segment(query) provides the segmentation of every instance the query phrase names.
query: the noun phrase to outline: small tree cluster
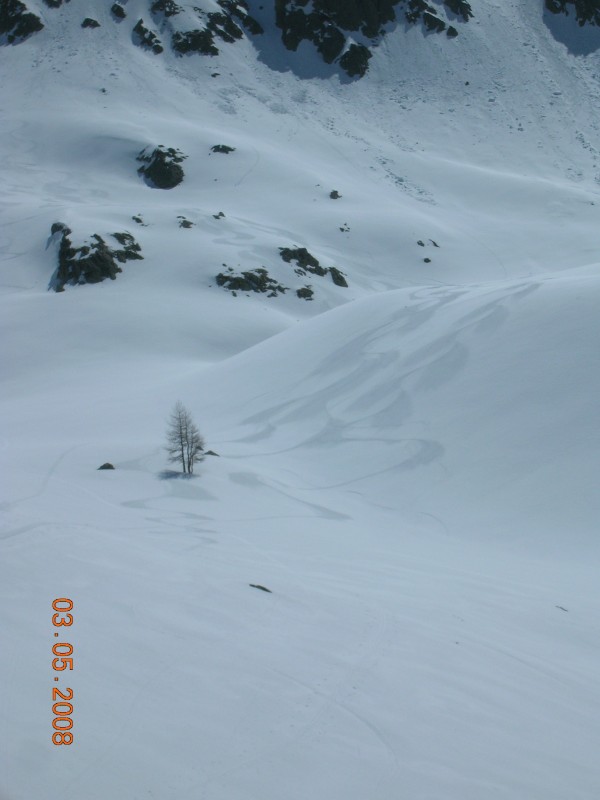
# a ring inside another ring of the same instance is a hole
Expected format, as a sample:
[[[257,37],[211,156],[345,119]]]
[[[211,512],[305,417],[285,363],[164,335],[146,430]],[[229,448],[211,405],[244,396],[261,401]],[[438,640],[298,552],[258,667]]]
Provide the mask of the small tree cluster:
[[[204,459],[204,441],[188,410],[178,401],[170,415],[166,446],[170,462],[181,462],[184,474],[192,474],[195,463]]]

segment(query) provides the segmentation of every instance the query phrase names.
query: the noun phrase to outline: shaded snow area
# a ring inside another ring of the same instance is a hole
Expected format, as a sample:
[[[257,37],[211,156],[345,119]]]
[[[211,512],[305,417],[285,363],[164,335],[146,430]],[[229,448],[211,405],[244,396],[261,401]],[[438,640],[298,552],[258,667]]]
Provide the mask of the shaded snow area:
[[[125,18],[98,3],[53,5],[30,0],[26,6],[44,25],[23,41],[0,44],[0,283],[2,463],[0,549],[1,632],[0,800],[594,800],[600,796],[600,491],[600,144],[600,31],[522,0],[472,3],[472,18],[456,38],[431,34],[418,25],[388,24],[362,79],[351,80],[319,61],[312,43],[285,51],[270,2],[247,4],[265,33],[219,45],[218,56],[173,53],[165,21],[142,0],[124,2]],[[180,399],[212,450],[189,477],[166,459],[167,419]],[[140,18],[166,47],[160,55],[136,45],[134,27]],[[72,719],[72,744],[53,745],[53,719]],[[72,600],[72,626],[53,624],[55,598]],[[71,711],[53,707],[53,692],[69,690]],[[72,658],[72,669],[57,670],[55,658]],[[188,3],[180,19],[198,15]],[[99,27],[80,27],[88,14]],[[223,6],[201,2],[207,14]]]

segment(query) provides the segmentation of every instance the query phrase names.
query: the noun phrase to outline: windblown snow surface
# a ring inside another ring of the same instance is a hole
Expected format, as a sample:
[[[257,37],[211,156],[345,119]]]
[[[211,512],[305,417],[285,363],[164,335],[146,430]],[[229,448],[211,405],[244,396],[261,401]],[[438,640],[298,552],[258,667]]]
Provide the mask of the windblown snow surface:
[[[43,19],[45,30],[0,52],[2,419],[0,798],[10,800],[592,800],[600,796],[599,454],[600,450],[600,208],[598,28],[580,31],[571,18],[547,18],[539,1],[472,2],[475,17],[454,41],[398,24],[375,50],[367,77],[352,83],[317,62],[308,46],[291,55],[280,46],[266,7],[250,6],[267,30],[260,47],[244,39],[212,58],[151,55],[131,45],[131,27],[148,6],[129,0],[124,23],[111,20],[109,4],[27,5]],[[58,246],[49,228],[61,220],[79,237],[128,229],[142,246],[144,261],[127,262],[117,280],[49,292]],[[176,476],[164,450],[167,417],[177,399],[186,404],[217,457],[206,457],[190,480]],[[171,191],[151,189],[138,177],[136,154],[157,143],[184,151],[185,182]],[[236,271],[264,267],[290,291],[275,298],[228,292],[214,282],[224,263]],[[338,287],[327,277],[300,277],[279,256],[279,247],[305,247],[325,265],[342,269],[350,286]],[[52,689],[73,689],[73,745],[52,745]],[[73,600],[73,626],[53,628],[51,602],[60,596]],[[73,645],[73,671],[53,672],[51,648],[60,640]],[[316,292],[310,302],[294,293],[308,282]],[[86,14],[102,22],[97,30],[80,29]],[[227,156],[210,151],[220,143],[236,148]],[[107,460],[117,469],[96,471]]]

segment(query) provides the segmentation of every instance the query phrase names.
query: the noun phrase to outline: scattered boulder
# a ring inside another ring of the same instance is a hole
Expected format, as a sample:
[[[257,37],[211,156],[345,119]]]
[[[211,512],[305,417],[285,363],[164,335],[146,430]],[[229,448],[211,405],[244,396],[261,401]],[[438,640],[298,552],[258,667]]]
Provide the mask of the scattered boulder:
[[[275,297],[279,294],[283,294],[287,291],[287,287],[285,287],[269,276],[268,271],[264,268],[259,268],[252,271],[244,271],[240,275],[236,275],[231,268],[228,268],[226,273],[220,273],[215,277],[218,286],[222,286],[236,295],[238,291],[243,292],[247,292],[266,293],[268,297]]]
[[[161,145],[150,151],[150,148],[146,148],[139,153],[136,160],[143,162],[143,166],[138,169],[138,173],[144,176],[145,181],[151,188],[172,189],[181,183],[184,178],[184,173],[180,163],[188,157],[175,148],[168,148]]]
[[[346,288],[349,286],[344,275],[340,270],[335,267],[330,267],[329,270],[333,283],[338,286]]]
[[[225,216],[224,212],[221,211],[216,214],[212,215],[214,219],[218,220],[224,218]]]
[[[341,287],[348,287],[348,284],[342,272],[335,267],[326,268],[320,265],[319,261],[305,248],[279,248],[281,257],[286,263],[296,262],[297,266],[295,270],[296,274],[300,276],[304,276],[308,273],[323,277],[329,274],[335,284]],[[310,299],[304,295],[304,289],[297,290],[297,295],[306,299]],[[315,293],[310,290],[311,294]]]
[[[125,19],[127,15],[124,7],[119,3],[114,3],[111,8],[111,12],[116,19],[121,20]]]
[[[212,450],[207,450],[209,451],[205,451],[205,455],[216,456],[214,457],[219,457],[219,454]]]
[[[213,34],[207,29],[202,30],[195,30],[183,33],[181,32],[174,32],[172,39],[172,46],[175,51],[181,54],[196,53],[204,55],[219,55],[219,50],[214,44]]]
[[[263,585],[249,584],[250,587],[255,588],[264,592],[271,593],[272,593],[272,591],[264,586]]]
[[[297,290],[296,293],[299,298],[308,301],[312,301],[314,294],[313,290],[310,286],[306,286]]]
[[[34,14],[28,11],[27,7],[19,0],[4,0],[0,4],[0,44],[3,37],[6,36],[6,41],[10,44],[17,44],[22,42],[33,34],[42,30],[44,26],[39,18]]]
[[[472,10],[470,4],[467,0],[444,0],[444,5],[449,8],[451,12],[462,18],[464,22],[468,22],[469,19],[473,17]]]
[[[279,248],[281,258],[287,263],[295,262],[302,271],[296,274],[306,274],[306,272],[310,272],[314,274],[322,276],[327,274],[327,270],[321,266],[318,260],[304,248]]]
[[[91,28],[91,29],[100,27],[100,23],[96,20],[92,18],[86,17],[81,24],[82,29],[83,28]]]
[[[143,23],[143,19],[139,19],[134,28],[132,34],[132,39],[135,44],[145,49],[150,50],[155,54],[159,54],[163,52],[164,49],[160,40],[157,35],[148,29]]]
[[[58,266],[50,282],[49,288],[61,293],[67,285],[80,285],[88,283],[98,283],[108,278],[114,280],[122,270],[119,264],[134,259],[142,259],[141,248],[132,235],[126,232],[115,233],[110,235],[120,246],[109,246],[99,234],[93,234],[90,239],[79,246],[74,246],[71,237],[72,231],[63,223],[52,224],[51,235],[61,234],[58,255]]]
[[[175,16],[180,13],[182,9],[172,0],[155,0],[151,7],[151,13],[156,16],[169,18],[167,17]]]
[[[218,5],[232,17],[236,18],[246,29],[251,35],[260,35],[264,33],[264,30],[257,20],[250,16],[248,3],[244,0],[217,0]]]
[[[340,60],[340,65],[350,77],[362,77],[367,73],[369,60],[372,58],[372,53],[366,46],[353,43],[343,55]]]
[[[193,227],[193,223],[189,220],[183,216],[178,216],[177,218],[179,221],[179,227],[182,228],[188,229]]]
[[[234,152],[236,148],[221,144],[211,146],[211,152],[214,153],[228,154]]]
[[[332,199],[339,199],[343,196],[336,190],[334,190],[330,192],[329,197]]]
[[[101,470],[114,470],[115,468],[111,463],[107,462],[106,462],[96,469]]]

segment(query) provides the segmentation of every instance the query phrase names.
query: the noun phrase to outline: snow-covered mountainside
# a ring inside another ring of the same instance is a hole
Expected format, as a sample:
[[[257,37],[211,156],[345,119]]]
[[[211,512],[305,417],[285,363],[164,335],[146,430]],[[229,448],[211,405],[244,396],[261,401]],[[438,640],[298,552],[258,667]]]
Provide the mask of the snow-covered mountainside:
[[[266,0],[82,2],[0,0],[0,276],[2,467],[0,588],[3,649],[0,712],[0,800],[299,799],[593,800],[600,792],[599,606],[600,326],[600,4],[594,0],[405,0]],[[178,399],[185,403],[212,451],[189,478],[178,475],[165,452],[167,417]],[[55,597],[72,600],[72,626],[53,624]],[[73,721],[71,745],[52,743],[61,718]],[[53,692],[69,688],[73,697],[53,711]],[[52,666],[72,648],[72,669]]]

